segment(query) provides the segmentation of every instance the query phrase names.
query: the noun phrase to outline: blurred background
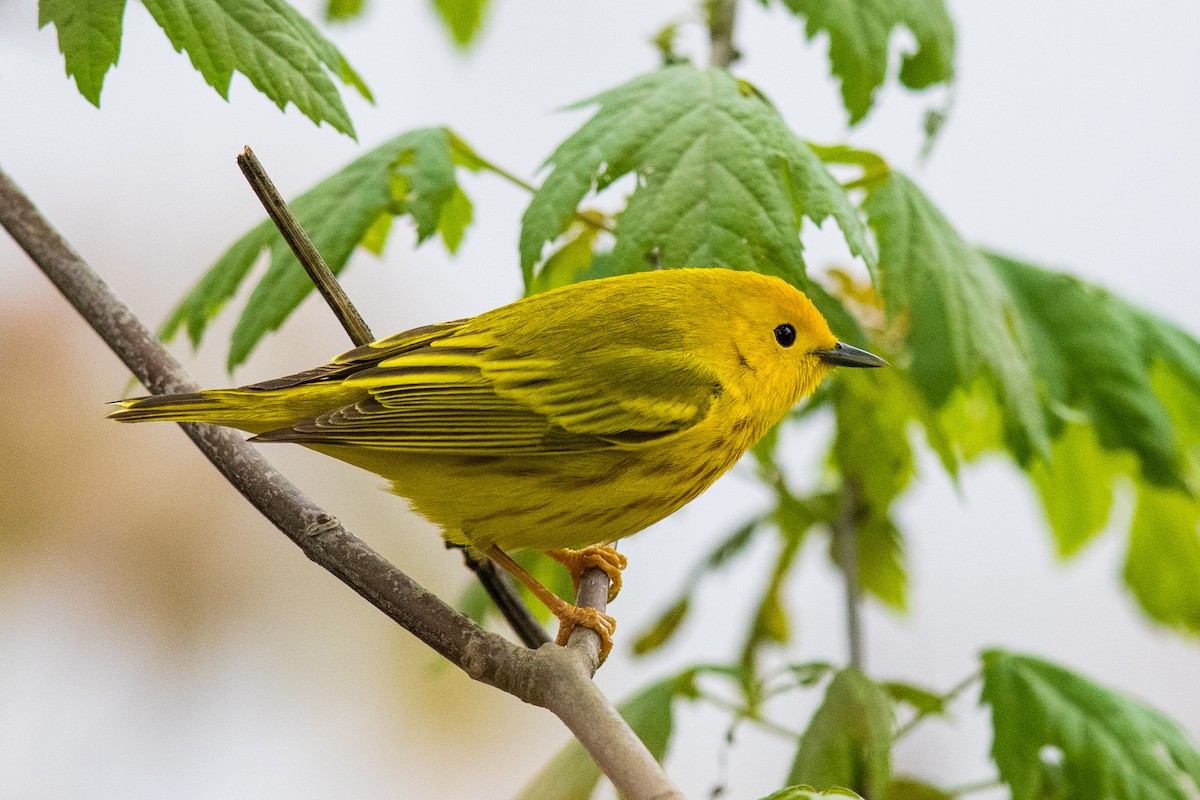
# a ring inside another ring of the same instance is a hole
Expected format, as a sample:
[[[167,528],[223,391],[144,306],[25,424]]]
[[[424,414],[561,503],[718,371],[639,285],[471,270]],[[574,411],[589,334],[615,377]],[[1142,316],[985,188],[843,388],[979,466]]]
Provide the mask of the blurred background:
[[[551,715],[466,679],[309,561],[227,486],[174,426],[119,427],[104,420],[104,402],[132,393],[127,373],[6,236],[0,240],[0,798],[511,797],[568,737]],[[668,20],[697,21],[690,2],[569,4],[547,0],[493,3],[480,44],[466,55],[455,52],[427,2],[372,3],[364,20],[327,30],[376,93],[375,107],[345,93],[362,145],[273,106],[238,75],[226,104],[171,46],[139,3],[128,6],[120,65],[108,75],[99,112],[66,80],[53,29],[38,30],[35,0],[0,0],[0,164],[79,251],[150,325],[157,325],[205,267],[263,214],[233,162],[243,145],[252,145],[286,196],[293,196],[387,137],[417,126],[447,124],[493,161],[526,177],[588,113],[556,110],[657,65],[649,37]],[[1080,274],[1200,334],[1194,228],[1199,217],[1200,5],[1177,0],[1131,7],[1072,2],[950,3],[959,41],[955,106],[929,160],[919,167],[923,113],[947,98],[884,86],[873,114],[848,137],[909,170],[969,240]],[[948,688],[973,670],[976,651],[993,643],[1050,657],[1148,700],[1200,735],[1200,646],[1147,624],[1120,586],[1121,537],[1108,534],[1067,565],[1057,563],[1031,488],[1006,461],[983,461],[953,486],[927,454],[918,484],[900,506],[912,565],[911,611],[901,616],[867,606],[867,662],[872,675]],[[624,635],[596,680],[616,700],[689,662],[732,660],[770,553],[767,542],[709,582],[679,640],[649,660],[630,656],[629,641],[673,599],[688,570],[720,537],[768,502],[744,464],[689,507],[623,546],[631,561],[616,612]],[[398,226],[384,258],[357,255],[344,283],[377,335],[483,311],[520,295],[515,238],[527,196],[494,178],[466,176],[477,218],[455,260],[435,241],[416,251],[407,225]],[[310,495],[425,586],[453,601],[470,580],[459,559],[372,476],[300,449],[274,446],[267,455]],[[746,56],[737,71],[766,91],[801,135],[819,142],[846,138],[845,115],[828,72],[825,38],[808,45],[793,17],[743,2],[736,37]],[[668,769],[692,798],[725,781],[731,797],[757,797],[779,787],[792,757],[788,743],[744,726],[726,754],[724,716],[706,707],[681,708]],[[350,346],[321,301],[312,299],[231,378],[222,369],[233,315],[222,316],[199,353],[173,348],[204,385],[242,384],[309,367]],[[957,703],[958,723],[931,722],[899,747],[897,769],[954,785],[989,778],[987,721],[970,696]],[[846,659],[840,584],[813,540],[788,592],[796,627],[795,659]],[[848,260],[836,231],[808,231],[811,266]],[[819,697],[788,697],[776,714],[800,728]],[[795,441],[796,464],[817,464],[821,441]],[[684,25],[684,50],[703,53],[703,28]],[[315,19],[318,2],[295,3]],[[1112,526],[1128,523],[1128,501]]]

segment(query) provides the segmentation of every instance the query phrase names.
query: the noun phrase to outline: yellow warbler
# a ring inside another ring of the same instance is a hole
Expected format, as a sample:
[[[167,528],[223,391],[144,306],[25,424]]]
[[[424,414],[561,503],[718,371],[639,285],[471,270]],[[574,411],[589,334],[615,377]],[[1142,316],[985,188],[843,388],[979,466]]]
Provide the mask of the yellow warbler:
[[[483,551],[531,587],[561,620],[560,643],[576,622],[598,630],[606,656],[615,622],[610,616],[566,604],[525,573],[503,551],[523,549],[545,550],[569,566],[575,579],[589,565],[606,569],[618,587],[623,558],[607,545],[659,521],[700,494],[837,365],[874,368],[887,362],[838,341],[809,299],[782,280],[753,273],[718,269],[680,269],[639,273],[577,284],[530,297],[472,318],[414,329],[356,348],[313,370],[245,387],[121,401],[112,418],[126,422],[153,420],[212,423],[252,432],[256,442],[294,442],[382,475],[423,516],[440,525],[449,541]]]

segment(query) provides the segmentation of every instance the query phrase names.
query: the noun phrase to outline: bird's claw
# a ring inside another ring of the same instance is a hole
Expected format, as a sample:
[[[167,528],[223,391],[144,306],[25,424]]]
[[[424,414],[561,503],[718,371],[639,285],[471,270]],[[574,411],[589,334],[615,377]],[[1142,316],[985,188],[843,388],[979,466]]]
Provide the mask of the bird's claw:
[[[584,570],[595,567],[602,570],[608,575],[610,582],[608,594],[608,602],[612,602],[616,597],[622,585],[621,571],[627,566],[627,558],[610,544],[595,544],[576,550],[566,548],[546,551],[546,554],[565,566],[570,573],[577,595],[580,580]]]
[[[555,612],[555,616],[561,621],[556,642],[562,646],[566,645],[576,626],[581,626],[595,631],[600,639],[599,664],[604,663],[613,646],[613,636],[617,624],[615,618],[590,607],[581,607],[567,604],[565,608]]]

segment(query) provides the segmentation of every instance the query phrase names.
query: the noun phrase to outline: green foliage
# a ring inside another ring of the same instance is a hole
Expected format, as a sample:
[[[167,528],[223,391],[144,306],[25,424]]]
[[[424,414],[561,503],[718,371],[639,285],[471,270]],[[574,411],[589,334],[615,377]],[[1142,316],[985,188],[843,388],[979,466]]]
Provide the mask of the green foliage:
[[[992,756],[1005,783],[1010,786],[1013,800],[1041,800],[1047,788],[1047,764],[1056,765],[1061,776],[1064,800],[1184,800],[1194,796],[1187,783],[1200,781],[1200,754],[1178,727],[1165,716],[1132,699],[1102,687],[1073,672],[1035,657],[993,650],[982,653],[984,683],[981,701],[991,706],[994,737]]]
[[[542,268],[527,288],[527,294],[533,294],[577,282],[608,277],[618,274],[611,251],[595,249],[597,240],[602,232],[601,221],[591,212],[581,212],[564,241],[545,261]]]
[[[787,780],[789,784],[805,784],[824,787],[834,786],[856,788],[870,798],[884,798],[891,779],[890,755],[894,714],[891,701],[884,689],[853,667],[848,667],[837,674],[827,688],[825,697],[810,723],[802,738]]]
[[[806,18],[806,35],[810,40],[823,31],[830,35],[829,57],[832,71],[841,81],[842,98],[852,125],[862,120],[872,107],[875,92],[884,82],[888,74],[889,42],[894,31],[900,27],[908,28],[916,39],[917,49],[904,55],[899,75],[900,83],[911,89],[922,89],[937,83],[949,83],[954,77],[955,31],[943,0],[783,0],[783,4],[794,13]]]
[[[1194,408],[1200,407],[1200,343],[1176,326],[1074,277],[994,254],[986,256],[1016,302],[1022,323],[1032,334],[1035,374],[1047,393],[1048,410],[1056,430],[1048,462],[1032,465],[1031,476],[1043,503],[1060,555],[1073,555],[1102,530],[1109,518],[1115,484],[1120,478],[1134,484],[1138,497],[1123,576],[1141,607],[1158,622],[1192,632],[1200,631],[1200,503],[1191,488],[1197,481],[1195,453],[1200,444]]]
[[[177,51],[186,51],[194,67],[221,96],[227,99],[233,72],[240,72],[282,110],[290,102],[315,123],[327,122],[340,131],[354,137],[354,128],[337,89],[327,71],[370,100],[371,93],[337,48],[319,33],[315,27],[283,0],[142,0]]]
[[[906,340],[911,354],[910,375],[932,406],[943,407],[955,391],[969,388],[979,379],[986,380],[1003,407],[1008,444],[1020,462],[1029,463],[1034,453],[1046,453],[1049,443],[1043,407],[1028,364],[1029,342],[1017,317],[1017,309],[987,260],[960,237],[943,215],[907,177],[894,172],[871,188],[864,207],[879,244],[882,296],[890,316],[907,318],[910,328]]]
[[[1142,608],[1158,622],[1192,633],[1200,632],[1200,534],[1200,504],[1195,497],[1178,492],[1144,486],[1139,489],[1137,505],[1130,532],[1130,541],[1124,568],[1124,578]]]
[[[1076,554],[1101,531],[1110,515],[1115,479],[1133,467],[1132,459],[1102,450],[1092,426],[1078,422],[1064,425],[1052,444],[1049,460],[1033,464],[1030,474],[1043,505],[1059,556],[1065,558]]]
[[[89,102],[98,107],[105,76],[109,68],[116,65],[120,51],[125,0],[39,0],[39,28],[53,22],[57,32],[59,48],[64,57],[67,75],[74,78],[79,91]]]
[[[1151,387],[1150,368],[1158,360],[1187,375],[1200,387],[1200,343],[1180,334],[1178,329],[1096,287],[1072,277],[990,253],[988,259],[1018,305],[1023,325],[1028,332],[1036,373],[1052,404],[1065,406],[1082,414],[1106,450],[1128,450],[1137,456],[1145,479],[1162,486],[1183,485],[1183,462],[1169,414]],[[1166,341],[1181,341],[1184,347],[1173,351]]]
[[[837,524],[850,524],[857,539],[858,577],[863,589],[895,609],[905,609],[907,598],[907,577],[901,536],[891,516],[891,506],[915,476],[914,456],[908,437],[908,423],[924,414],[918,394],[904,391],[904,374],[893,370],[879,370],[836,382],[832,391],[836,430],[831,455],[832,464],[841,477],[845,501],[853,505],[841,511],[846,518]],[[879,396],[895,397],[894,402],[879,403]]]
[[[381,247],[379,219],[405,213],[415,221],[418,243],[440,232],[449,250],[456,248],[471,217],[471,204],[456,183],[456,168],[479,169],[481,161],[462,140],[443,127],[414,130],[389,140],[293,200],[291,209],[335,274],[343,270],[356,246],[365,241],[376,253]],[[222,309],[249,273],[264,248],[270,252],[270,267],[254,290],[235,327],[228,362],[230,371],[244,361],[265,334],[277,328],[313,289],[312,283],[272,223],[266,219],[235,243],[197,283],[164,324],[161,335],[168,339],[185,326],[194,345],[198,345],[210,320]]]
[[[810,786],[800,785],[785,788],[773,793],[761,800],[818,800],[818,798],[855,798],[862,800],[859,795],[848,790],[838,788],[819,791]]]
[[[433,0],[433,5],[439,17],[442,21],[456,46],[465,50],[474,43],[482,29],[490,0]]]
[[[366,0],[327,0],[325,8],[325,18],[330,21],[344,21],[360,17],[365,10]]]
[[[658,267],[725,267],[775,273],[807,287],[799,232],[804,216],[819,224],[834,217],[855,254],[871,259],[857,211],[814,153],[788,129],[775,109],[757,90],[723,70],[676,65],[647,74],[580,104],[599,106],[594,116],[556,149],[545,164],[553,167],[524,214],[520,242],[521,264],[527,287],[531,283],[544,246],[566,231],[581,202],[590,190],[602,191],[623,176],[634,172],[639,179],[618,221],[613,255],[618,273]]]
[[[955,796],[927,783],[907,778],[898,778],[893,780],[888,789],[886,796],[887,800],[954,800]]]
[[[911,707],[919,714],[923,716],[932,715],[942,715],[946,713],[947,697],[925,688],[910,683],[891,681],[882,683],[881,687],[895,703],[902,703]]]
[[[690,677],[668,678],[651,685],[619,705],[618,711],[656,759],[662,760],[669,746],[674,724],[672,705],[675,697],[690,694]],[[572,740],[541,770],[518,796],[517,800],[590,800],[598,785],[602,773],[578,741]]]

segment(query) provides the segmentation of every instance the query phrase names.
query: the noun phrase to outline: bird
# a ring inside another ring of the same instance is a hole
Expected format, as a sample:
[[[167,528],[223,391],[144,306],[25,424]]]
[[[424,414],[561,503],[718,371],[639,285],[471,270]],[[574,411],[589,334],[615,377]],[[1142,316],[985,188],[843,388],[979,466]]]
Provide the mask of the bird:
[[[529,588],[561,622],[557,642],[564,645],[576,624],[600,634],[602,663],[611,649],[616,619],[593,608],[575,606],[546,589],[509,556],[510,551],[540,550],[565,564],[577,587],[582,570],[598,566],[610,576],[610,601],[619,589],[626,558],[611,545],[663,519],[702,493],[805,396],[809,396],[834,367],[886,367],[886,360],[838,340],[809,297],[782,279],[754,272],[719,268],[678,268],[632,273],[577,283],[534,295],[469,318],[414,328],[349,350],[317,368],[247,386],[120,400],[110,418],[120,422],[164,421],[209,423],[249,432],[253,443],[296,443],[379,475],[421,515],[441,527],[445,540],[488,556]]]

